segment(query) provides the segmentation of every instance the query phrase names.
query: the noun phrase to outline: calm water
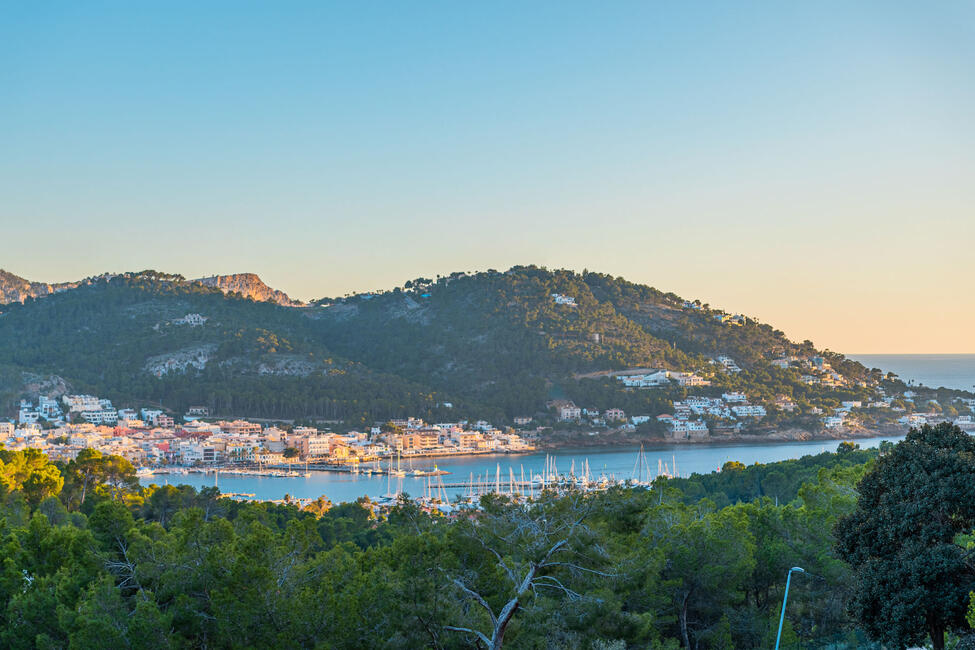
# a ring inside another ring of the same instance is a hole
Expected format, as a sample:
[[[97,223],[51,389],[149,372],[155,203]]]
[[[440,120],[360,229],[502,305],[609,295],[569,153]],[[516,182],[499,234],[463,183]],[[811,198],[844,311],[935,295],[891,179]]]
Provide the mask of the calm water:
[[[286,493],[294,497],[313,498],[324,495],[334,502],[352,501],[361,496],[378,497],[397,490],[400,480],[402,491],[415,496],[423,496],[426,479],[413,477],[397,478],[314,471],[309,478],[240,477],[220,475],[217,486],[224,492],[252,493],[261,499],[282,499]],[[663,446],[646,450],[646,456],[650,467],[655,475],[659,461],[672,469],[675,458],[678,472],[683,476],[714,471],[726,462],[734,460],[747,464],[772,462],[835,450],[838,441],[813,441],[809,442],[686,446]],[[486,476],[493,481],[499,465],[503,482],[508,478],[510,469],[519,479],[523,468],[526,478],[531,471],[537,474],[544,470],[545,452],[514,456],[500,455],[414,460],[413,468],[433,468],[434,464],[452,473],[441,477],[444,483],[466,483],[471,477]],[[567,449],[553,452],[558,472],[567,474],[574,460],[576,473],[580,475],[583,462],[588,459],[591,473],[596,476],[603,474],[621,479],[632,478],[639,448],[614,448]],[[161,475],[143,479],[143,483],[184,484],[201,487],[214,485],[214,474],[191,474],[187,475]],[[881,440],[900,441],[903,437],[888,437],[856,440],[863,447],[876,447]],[[448,491],[454,494],[466,492],[459,488]]]
[[[879,368],[886,372],[891,371],[895,373],[905,382],[913,380],[915,384],[921,384],[933,388],[944,387],[971,391],[975,389],[975,354],[914,354],[910,355],[848,355],[853,359],[862,363],[869,368]]]

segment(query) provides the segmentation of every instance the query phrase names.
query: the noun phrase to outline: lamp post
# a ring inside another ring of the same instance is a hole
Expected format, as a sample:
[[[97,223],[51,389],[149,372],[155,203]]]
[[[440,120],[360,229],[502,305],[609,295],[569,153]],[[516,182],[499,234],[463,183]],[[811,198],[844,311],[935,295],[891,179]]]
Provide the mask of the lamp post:
[[[785,612],[787,603],[789,588],[791,580],[791,576],[793,572],[801,573],[805,573],[807,572],[798,566],[790,568],[787,575],[787,580],[780,619],[775,647],[775,650],[779,650],[779,648],[784,620]]]

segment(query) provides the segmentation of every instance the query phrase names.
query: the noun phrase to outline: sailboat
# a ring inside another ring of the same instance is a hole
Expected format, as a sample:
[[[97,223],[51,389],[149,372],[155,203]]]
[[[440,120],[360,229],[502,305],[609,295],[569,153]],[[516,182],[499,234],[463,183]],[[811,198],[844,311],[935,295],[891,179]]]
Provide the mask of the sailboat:
[[[382,470],[380,465],[380,461],[377,457],[374,462],[374,467],[370,467],[367,465],[365,469],[361,470],[364,474],[370,475],[374,473],[378,474],[382,474]]]
[[[407,473],[401,469],[401,459],[400,452],[397,452],[397,466],[395,470],[391,470],[391,473],[395,476],[400,477],[404,477]]]
[[[649,485],[652,481],[650,467],[642,443],[634,466],[631,479],[637,485]]]
[[[389,468],[387,472],[387,489],[385,497],[389,499],[395,498],[397,496],[392,491],[391,485],[392,467],[392,459],[390,456],[389,461]]]

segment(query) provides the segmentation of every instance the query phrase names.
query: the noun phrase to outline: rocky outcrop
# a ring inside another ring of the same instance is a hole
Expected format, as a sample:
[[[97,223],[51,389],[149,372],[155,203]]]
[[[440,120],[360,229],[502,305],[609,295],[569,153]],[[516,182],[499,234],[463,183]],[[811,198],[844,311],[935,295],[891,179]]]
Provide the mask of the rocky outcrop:
[[[158,377],[171,374],[180,374],[188,372],[192,368],[198,370],[203,370],[217,349],[217,344],[204,344],[199,346],[191,347],[165,354],[153,356],[147,359],[144,369],[149,373]]]
[[[271,302],[285,306],[298,306],[303,304],[299,301],[293,300],[284,292],[268,287],[255,273],[243,273],[239,274],[222,275],[200,278],[193,281],[203,285],[219,289],[225,293],[238,293],[245,297],[250,298],[256,301]]]
[[[0,268],[0,304],[4,304],[16,302],[23,302],[28,298],[34,298],[48,295],[52,293],[77,286],[78,283],[61,283],[53,284],[38,282],[32,282],[4,270]]]
[[[236,293],[256,301],[271,302],[285,306],[302,306],[301,301],[293,300],[285,293],[267,286],[254,272],[206,277],[190,281],[221,290],[225,294]],[[51,284],[40,282],[32,282],[21,277],[0,269],[0,304],[23,302],[27,299],[45,296],[64,290],[73,288],[97,278],[90,278],[82,281]],[[106,275],[97,277],[110,277]]]

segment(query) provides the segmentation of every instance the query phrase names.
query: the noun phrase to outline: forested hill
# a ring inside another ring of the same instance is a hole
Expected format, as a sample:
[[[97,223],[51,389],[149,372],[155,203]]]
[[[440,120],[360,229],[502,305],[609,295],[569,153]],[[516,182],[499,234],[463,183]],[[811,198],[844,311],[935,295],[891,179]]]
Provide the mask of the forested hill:
[[[7,411],[25,387],[59,385],[53,375],[66,381],[71,390],[112,398],[117,405],[157,403],[179,414],[192,404],[207,405],[217,414],[275,418],[307,416],[331,419],[348,418],[363,421],[374,414],[389,417],[405,408],[428,414],[438,397],[425,386],[418,386],[394,376],[387,376],[331,353],[303,311],[248,299],[166,274],[146,272],[101,279],[71,291],[8,306],[0,319],[0,385],[4,388]],[[204,322],[195,325],[194,315]]]
[[[383,294],[361,294],[335,301],[323,298],[313,315],[332,350],[373,367],[501,407],[507,414],[533,413],[546,398],[568,397],[580,404],[608,408],[615,404],[636,413],[655,406],[654,399],[674,396],[666,391],[626,393],[605,373],[640,368],[659,368],[698,373],[714,381],[714,388],[747,389],[757,398],[771,400],[782,393],[799,399],[816,392],[800,382],[798,369],[781,369],[770,364],[773,359],[821,355],[854,386],[878,381],[880,374],[836,354],[816,351],[811,342],[794,343],[773,327],[748,318],[729,320],[730,315],[661,291],[603,274],[553,271],[535,267],[515,267],[506,272],[457,273],[434,280],[420,278]],[[728,374],[712,361],[719,356],[732,357],[743,371]]]
[[[685,302],[678,296],[602,274],[515,267],[506,272],[456,273],[435,280],[420,278],[386,292],[357,295],[295,307],[255,301],[164,273],[145,272],[95,278],[74,289],[4,307],[0,320],[0,380],[6,412],[28,387],[56,377],[65,380],[72,390],[96,393],[124,403],[152,400],[178,413],[190,404],[208,405],[214,413],[269,418],[313,417],[362,421],[402,416],[507,418],[544,412],[546,400],[562,396],[601,409],[619,406],[635,413],[663,408],[682,391],[626,391],[605,372],[654,367],[697,373],[712,380],[712,391],[747,389],[754,399],[770,400],[784,394],[804,405],[856,394],[880,375],[837,355],[817,352],[809,342],[794,343],[769,325]],[[798,370],[773,367],[773,358],[823,355],[849,382],[850,388],[825,391],[802,384]],[[743,372],[729,373],[712,360],[721,354],[733,358]]]

